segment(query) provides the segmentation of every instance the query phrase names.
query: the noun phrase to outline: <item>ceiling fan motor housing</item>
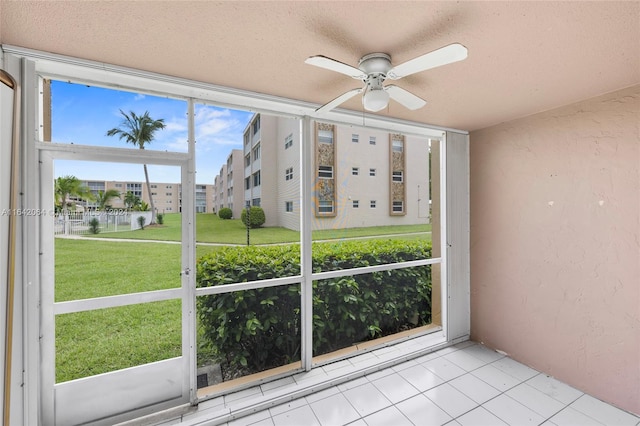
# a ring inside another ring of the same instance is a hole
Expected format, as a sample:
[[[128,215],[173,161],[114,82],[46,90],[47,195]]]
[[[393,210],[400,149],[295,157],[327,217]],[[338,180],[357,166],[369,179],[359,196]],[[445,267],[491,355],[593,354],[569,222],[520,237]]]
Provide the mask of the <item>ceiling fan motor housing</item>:
[[[386,73],[392,68],[390,55],[383,53],[371,53],[361,58],[359,62],[359,69],[368,75],[365,80],[368,90],[377,90],[382,89],[382,85],[386,78]]]
[[[390,55],[383,53],[372,53],[364,56],[360,59],[358,68],[362,71],[368,75],[371,74],[385,74],[392,68],[391,63],[391,59]]]

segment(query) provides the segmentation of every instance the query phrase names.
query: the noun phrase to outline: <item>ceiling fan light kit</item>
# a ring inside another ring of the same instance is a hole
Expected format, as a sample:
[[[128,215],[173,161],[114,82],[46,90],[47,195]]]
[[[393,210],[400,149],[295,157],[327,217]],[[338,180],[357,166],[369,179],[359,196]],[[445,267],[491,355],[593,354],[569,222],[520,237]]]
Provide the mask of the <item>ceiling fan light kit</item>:
[[[369,90],[364,94],[363,99],[363,104],[365,109],[369,111],[376,112],[381,110],[387,107],[390,97],[389,93],[383,89],[376,89],[374,90]]]
[[[364,92],[362,101],[365,109],[376,113],[388,106],[389,99],[393,99],[412,111],[421,108],[427,104],[425,100],[398,86],[382,84],[388,79],[395,80],[423,71],[440,66],[463,60],[467,57],[467,48],[460,44],[454,43],[418,57],[396,66],[392,66],[390,55],[383,53],[373,53],[363,56],[358,63],[358,69],[349,65],[321,55],[309,57],[305,63],[344,74],[352,78],[360,80],[365,84],[363,88],[350,90],[317,109],[316,112],[321,113],[329,111],[360,93]]]

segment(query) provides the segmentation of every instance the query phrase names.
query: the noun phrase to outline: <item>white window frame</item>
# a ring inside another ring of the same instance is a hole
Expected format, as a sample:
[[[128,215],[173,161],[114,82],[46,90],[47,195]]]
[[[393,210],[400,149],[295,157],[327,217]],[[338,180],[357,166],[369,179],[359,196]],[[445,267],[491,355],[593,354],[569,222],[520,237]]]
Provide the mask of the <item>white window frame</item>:
[[[376,177],[377,175],[377,169],[375,168],[370,168],[369,171],[369,176],[372,177]]]
[[[334,140],[334,132],[331,130],[318,130],[317,139],[319,143],[333,144]]]
[[[145,93],[161,93],[168,96],[219,104],[240,109],[278,113],[301,119],[302,175],[308,177],[301,180],[303,205],[312,205],[303,200],[311,200],[313,175],[312,159],[308,141],[313,141],[312,118],[317,117],[313,106],[308,106],[274,97],[259,95],[235,89],[230,90],[205,84],[107,64],[57,55],[9,46],[2,46],[5,54],[3,66],[15,75],[22,75],[24,99],[37,99],[37,76],[55,76],[75,81],[125,88]],[[468,335],[468,274],[468,242],[464,236],[468,229],[468,192],[456,190],[450,200],[447,190],[449,177],[468,190],[468,134],[465,132],[374,116],[368,119],[368,127],[400,133],[417,135],[442,141],[440,162],[441,184],[441,258],[425,261],[420,264],[441,264],[441,281],[443,330],[434,335],[433,345],[456,341]],[[313,273],[304,260],[310,256],[310,233],[312,212],[302,213],[301,226],[302,276],[279,281],[275,284],[302,282],[303,292],[313,281],[329,275]],[[37,286],[40,279],[37,274],[38,244],[38,230],[33,225],[22,237],[25,256],[18,259],[24,263],[25,279]],[[38,350],[25,353],[24,400],[39,401],[37,372],[40,360]],[[32,175],[37,162],[29,141],[38,140],[37,112],[27,106],[25,139],[27,143],[24,163],[27,176]],[[38,301],[29,294],[25,294],[24,328],[26,341],[37,341],[39,330]],[[331,111],[323,116],[321,120],[355,126],[361,124],[361,115],[338,111]],[[312,369],[309,334],[303,341],[302,370]],[[24,198],[24,208],[39,208],[38,185],[34,184],[36,191],[28,192]],[[31,404],[24,412],[26,424],[37,423],[40,409],[36,404]],[[304,299],[302,306],[302,322],[310,322],[310,299]],[[213,289],[195,289],[195,296],[230,291],[220,287]],[[454,271],[456,275],[452,292],[447,280],[449,271]],[[463,244],[451,244],[458,249],[449,251],[446,242],[460,238]],[[256,288],[254,283],[243,283],[236,289]],[[25,72],[19,70],[21,57],[27,59]],[[449,157],[449,135],[453,136],[453,151]],[[348,275],[350,271],[331,271],[337,276]],[[23,218],[24,224],[31,224],[32,219]],[[454,258],[449,260],[450,252],[454,253]],[[271,282],[261,282],[261,287]]]
[[[318,203],[318,213],[321,214],[333,214],[334,212],[334,204],[333,200],[319,200]]]
[[[392,180],[393,182],[402,183],[403,181],[403,171],[393,171],[392,174]]]
[[[370,208],[373,209],[377,208],[377,200],[370,200]]]
[[[318,166],[318,178],[323,179],[333,179],[334,175],[333,170],[333,166],[328,166],[320,165],[322,166]]]
[[[354,176],[358,176],[359,174],[359,167],[352,167],[351,175],[352,174]]]

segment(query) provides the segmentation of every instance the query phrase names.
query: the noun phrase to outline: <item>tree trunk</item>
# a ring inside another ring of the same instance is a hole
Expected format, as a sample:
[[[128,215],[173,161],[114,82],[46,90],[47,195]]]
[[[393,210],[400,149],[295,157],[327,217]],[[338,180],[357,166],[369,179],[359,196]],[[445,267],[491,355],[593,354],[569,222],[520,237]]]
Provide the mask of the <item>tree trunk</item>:
[[[68,216],[67,199],[67,194],[63,194],[62,203],[63,222],[64,230],[64,234],[67,235],[70,233],[70,225]]]
[[[152,214],[150,225],[155,224],[155,207],[151,190],[148,174],[147,166],[148,165],[144,164],[144,170],[146,182],[147,191],[149,195],[150,205],[151,210]]]

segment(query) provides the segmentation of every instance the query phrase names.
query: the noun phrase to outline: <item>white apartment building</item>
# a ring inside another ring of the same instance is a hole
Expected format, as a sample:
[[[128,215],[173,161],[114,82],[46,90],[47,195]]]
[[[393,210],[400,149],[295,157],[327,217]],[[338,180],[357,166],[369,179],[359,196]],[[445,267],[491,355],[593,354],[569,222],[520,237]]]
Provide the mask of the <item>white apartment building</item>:
[[[125,208],[124,197],[127,192],[131,192],[149,205],[150,201],[149,193],[145,182],[117,181],[86,180],[81,183],[88,187],[95,196],[100,191],[104,191],[114,189],[121,193],[121,198],[111,198],[109,205],[114,208]],[[171,183],[164,183],[150,182],[151,193],[157,213],[181,213],[182,189],[181,184]],[[195,196],[197,213],[213,212],[213,185],[208,185],[196,184],[196,192]],[[93,209],[97,207],[96,201],[87,201],[83,207]]]
[[[225,200],[226,202],[227,180],[227,168],[226,164],[223,164],[220,169],[220,172],[216,175],[214,179],[213,190],[213,208],[216,213],[222,208],[226,207]]]
[[[430,223],[429,167],[429,138],[410,135],[402,135],[364,127],[344,126],[315,122],[314,127],[314,214],[313,229],[334,229],[374,226]],[[300,160],[299,121],[295,119],[259,114],[255,114],[245,128],[243,139],[244,174],[233,174],[234,186],[238,187],[239,176],[243,177],[244,203],[264,208],[266,219],[265,226],[280,226],[296,230],[300,229]],[[230,185],[225,164],[216,178],[216,193],[223,191],[222,185]],[[234,211],[234,217],[239,217],[239,212]]]
[[[221,168],[219,174],[215,177],[212,189],[213,193],[213,207],[215,212],[218,212],[221,208],[226,207],[230,208],[233,213],[233,217],[239,218],[244,204],[243,182],[242,177],[244,172],[243,167],[243,150],[235,149],[228,155],[226,163]],[[241,178],[234,179],[237,175]]]

